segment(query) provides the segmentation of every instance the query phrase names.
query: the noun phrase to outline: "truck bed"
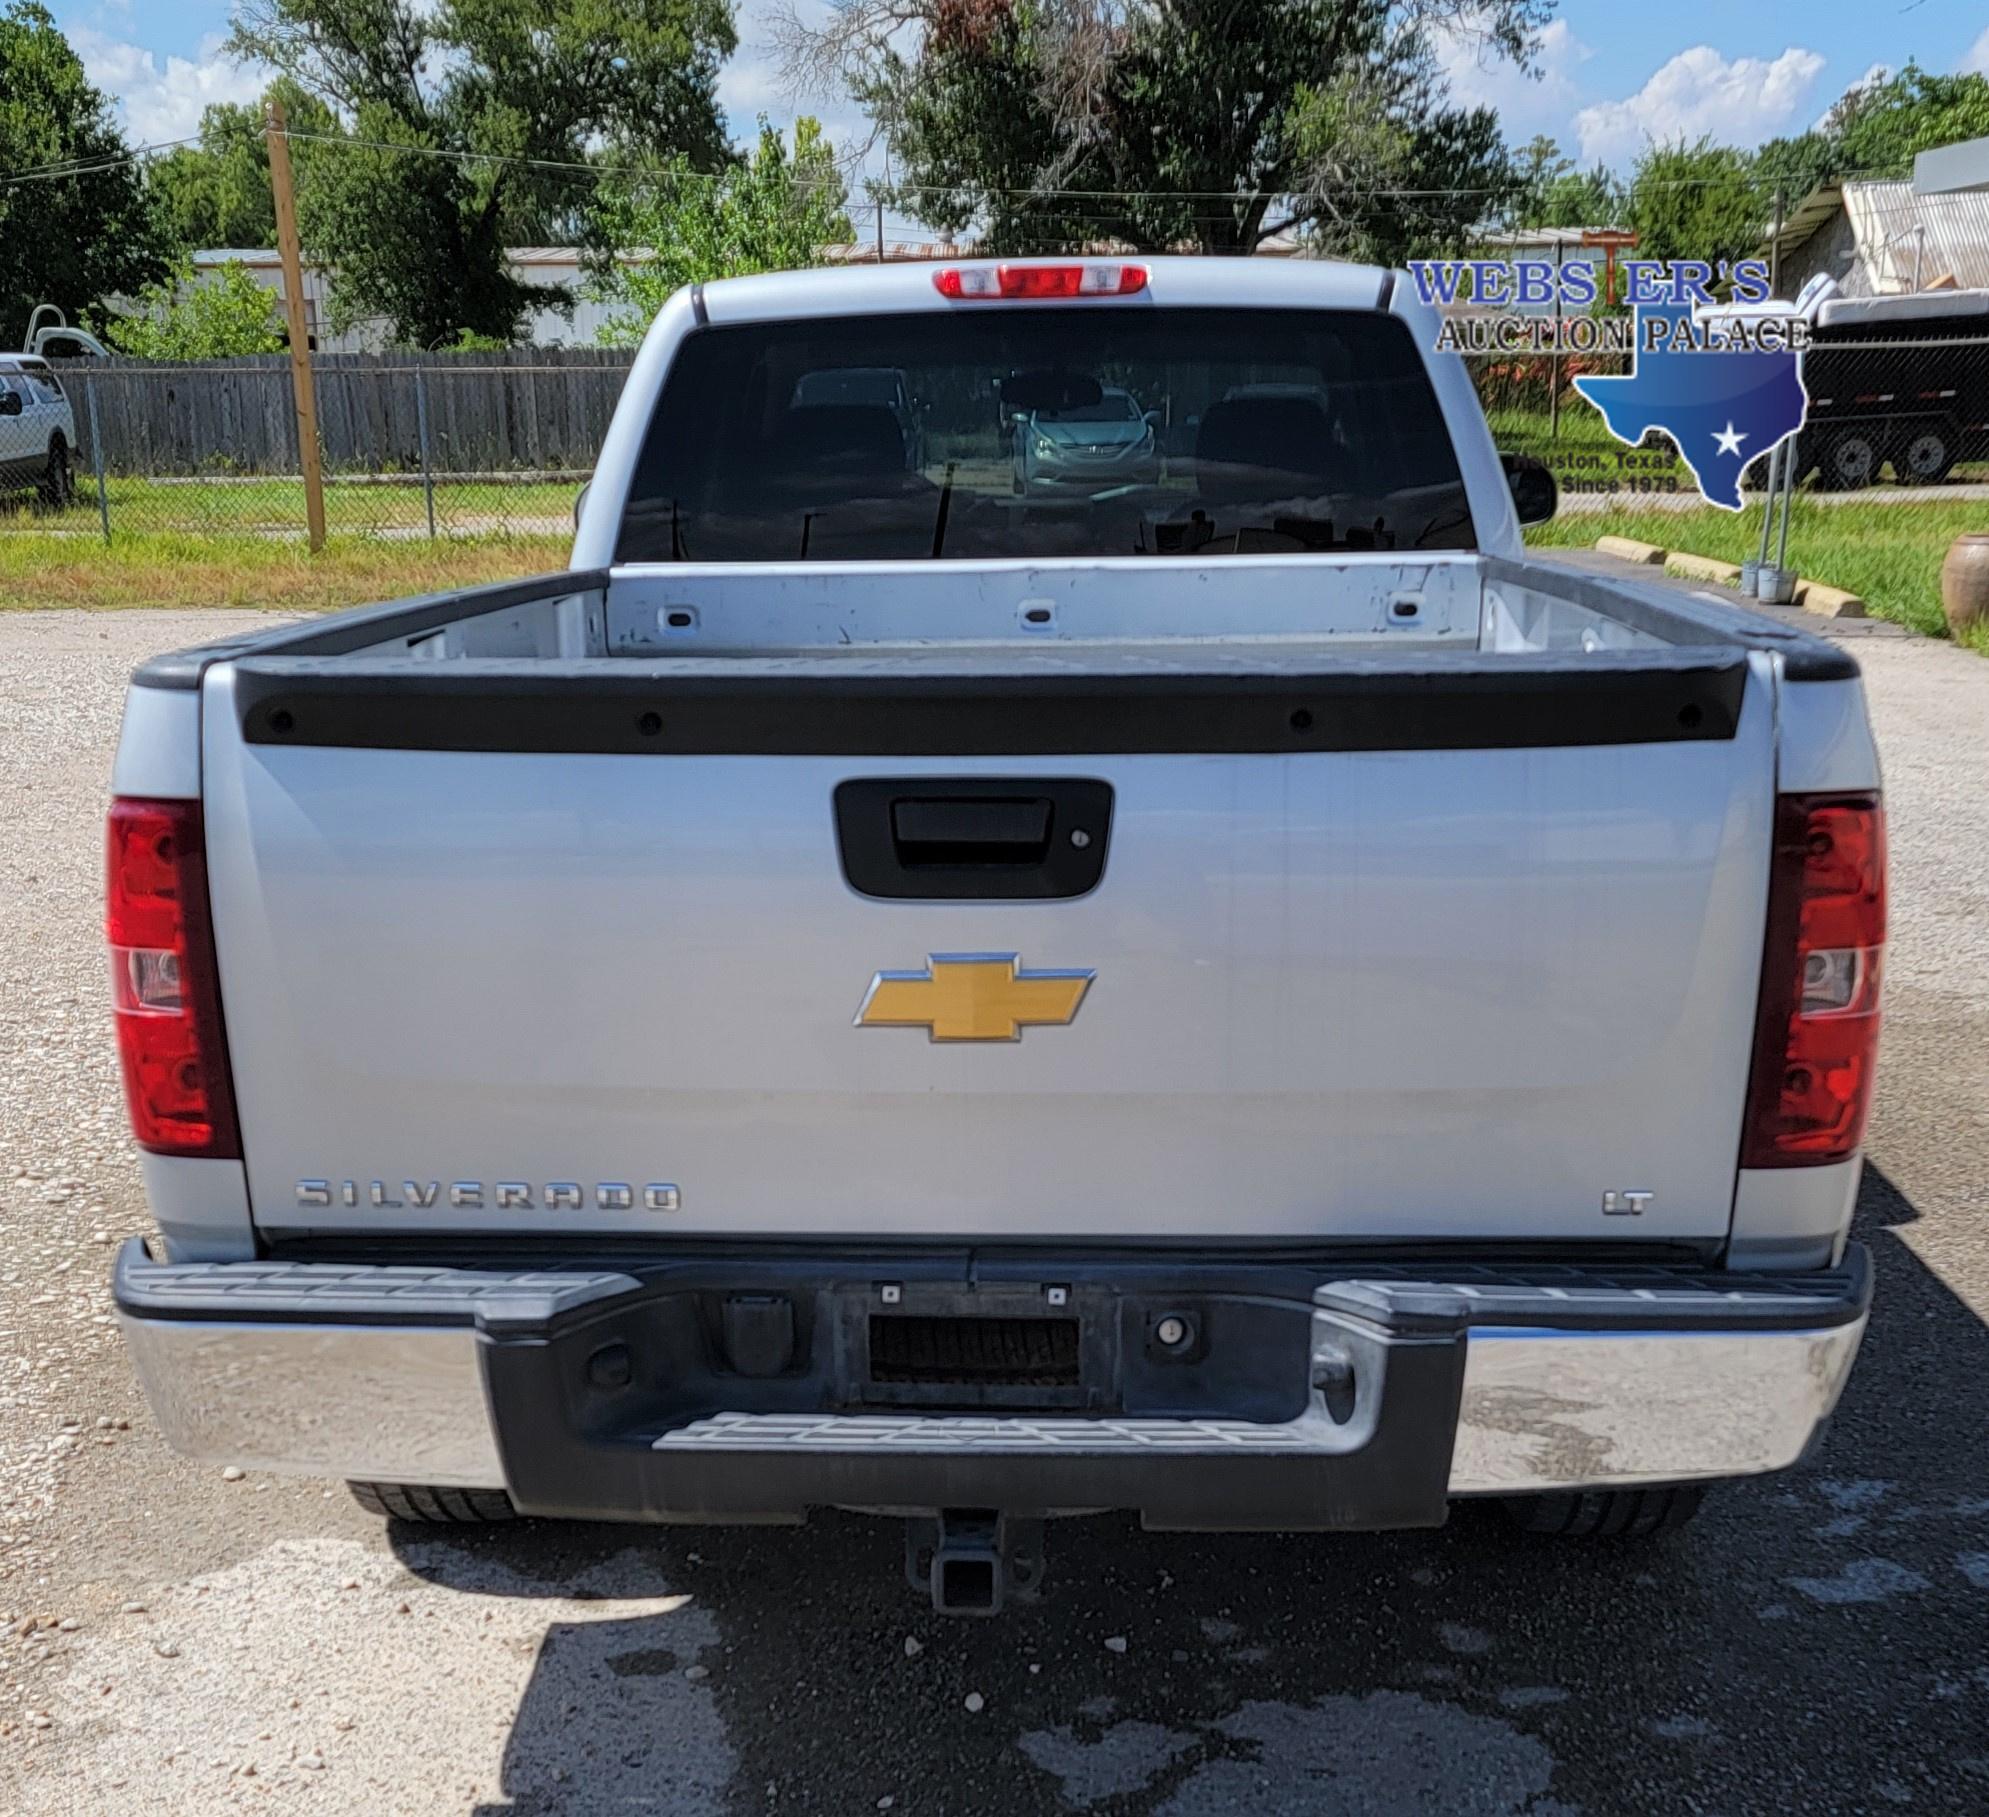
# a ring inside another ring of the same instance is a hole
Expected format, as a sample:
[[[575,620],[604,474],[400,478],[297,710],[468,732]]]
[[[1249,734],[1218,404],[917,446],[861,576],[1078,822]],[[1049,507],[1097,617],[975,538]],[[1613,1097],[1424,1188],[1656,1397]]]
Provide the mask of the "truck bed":
[[[1248,637],[1216,633],[1189,577],[1123,561],[1068,571],[872,572],[859,590],[847,570],[577,574],[360,614],[153,666],[147,685],[201,686],[207,838],[254,1218],[265,1233],[490,1229],[497,1183],[520,1186],[499,1227],[763,1234],[1194,1237],[1718,1244],[1732,1215],[1775,785],[1774,689],[1848,669],[1836,649],[1735,611],[1529,562],[1458,556],[1425,563],[1294,560],[1260,578]],[[1104,787],[1111,803],[1094,884],[1054,900],[901,888],[888,900],[855,889],[837,791],[853,781],[946,802],[993,787],[1047,800],[1074,777]],[[955,1048],[915,1030],[850,1027],[872,979],[956,954],[1014,954],[1016,966],[1097,970],[1072,1027]],[[905,633],[942,578],[951,612],[944,641]],[[666,1218],[599,1187],[670,1185]],[[1636,1218],[1604,1224],[1598,1207],[1621,1191],[1643,1194]]]

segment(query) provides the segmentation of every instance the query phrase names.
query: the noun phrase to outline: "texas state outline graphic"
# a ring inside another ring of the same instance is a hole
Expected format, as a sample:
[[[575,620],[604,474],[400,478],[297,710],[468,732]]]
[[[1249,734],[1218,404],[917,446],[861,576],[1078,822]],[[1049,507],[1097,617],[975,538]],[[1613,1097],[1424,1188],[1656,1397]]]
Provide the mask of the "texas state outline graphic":
[[[1799,355],[1793,351],[1644,349],[1645,323],[1654,317],[1685,318],[1687,309],[1640,306],[1636,311],[1637,347],[1629,374],[1584,376],[1574,379],[1575,388],[1600,411],[1613,436],[1634,447],[1653,429],[1666,434],[1675,444],[1707,502],[1735,513],[1742,510],[1741,477],[1746,466],[1803,427],[1808,402],[1801,380]]]

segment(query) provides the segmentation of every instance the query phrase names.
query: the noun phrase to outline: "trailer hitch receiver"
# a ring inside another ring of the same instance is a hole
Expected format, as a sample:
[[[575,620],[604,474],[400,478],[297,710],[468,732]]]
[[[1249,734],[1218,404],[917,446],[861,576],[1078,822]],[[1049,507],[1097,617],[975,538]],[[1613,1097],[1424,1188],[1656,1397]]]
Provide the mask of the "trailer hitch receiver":
[[[906,1574],[913,1588],[929,1592],[934,1609],[941,1614],[984,1617],[999,1614],[1009,1599],[1032,1596],[1041,1583],[1043,1571],[1043,1525],[1040,1520],[1015,1518],[991,1509],[939,1509],[934,1515],[909,1518],[906,1530]]]

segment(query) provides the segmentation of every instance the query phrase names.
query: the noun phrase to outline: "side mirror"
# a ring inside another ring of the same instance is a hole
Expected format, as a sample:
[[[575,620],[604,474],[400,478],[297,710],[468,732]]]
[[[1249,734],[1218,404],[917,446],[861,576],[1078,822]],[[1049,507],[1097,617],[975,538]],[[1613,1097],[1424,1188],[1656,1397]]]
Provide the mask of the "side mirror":
[[[1165,421],[1165,411],[1158,409],[1151,409],[1143,413],[1143,420],[1149,428],[1158,431],[1164,427]]]
[[[9,417],[19,417],[23,412],[23,400],[19,393],[11,391],[0,392],[0,416]]]
[[[572,512],[575,529],[578,530],[584,507],[593,482],[590,477],[579,489],[575,497]]]
[[[1550,468],[1536,457],[1503,452],[1500,457],[1512,495],[1518,520],[1522,526],[1551,520],[1555,516],[1558,505],[1558,484]]]

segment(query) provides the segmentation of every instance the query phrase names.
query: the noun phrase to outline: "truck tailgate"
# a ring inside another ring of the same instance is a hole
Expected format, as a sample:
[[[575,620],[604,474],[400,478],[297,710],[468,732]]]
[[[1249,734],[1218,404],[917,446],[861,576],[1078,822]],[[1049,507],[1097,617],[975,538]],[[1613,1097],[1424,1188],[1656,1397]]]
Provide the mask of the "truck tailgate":
[[[224,1008],[254,1217],[264,1230],[692,1233],[806,1237],[1551,1241],[1719,1239],[1729,1223],[1757,994],[1774,791],[1772,690],[1763,660],[1747,676],[1731,735],[1450,749],[1160,749],[962,756],[460,748],[245,740],[231,667],[205,681],[203,791]],[[1101,879],[1087,894],[1052,900],[876,899],[846,881],[833,800],[846,780],[1091,779],[1112,792]],[[1021,971],[1090,974],[1071,1015],[999,1040],[931,1040],[925,1027],[856,1025],[879,973],[923,974],[949,955],[1015,956]]]

